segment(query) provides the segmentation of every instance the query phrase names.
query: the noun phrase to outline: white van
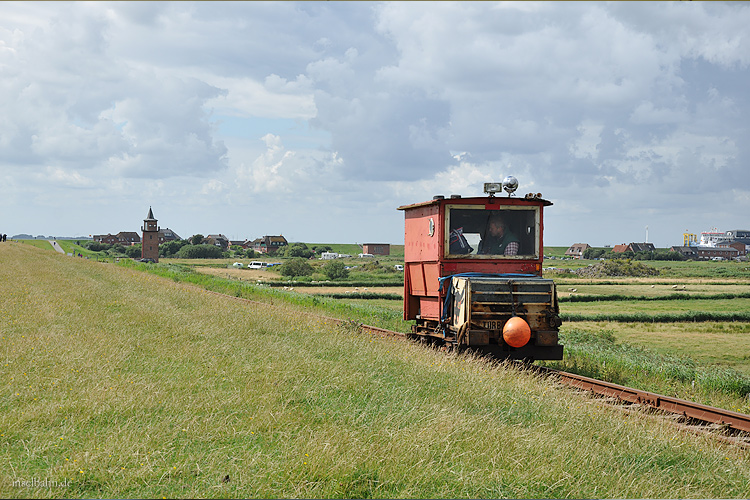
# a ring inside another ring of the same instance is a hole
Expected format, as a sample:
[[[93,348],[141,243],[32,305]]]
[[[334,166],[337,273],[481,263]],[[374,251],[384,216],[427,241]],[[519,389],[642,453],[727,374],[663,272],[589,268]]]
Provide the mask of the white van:
[[[367,253],[360,253],[359,256],[359,258],[373,258],[374,256],[373,254]]]
[[[266,266],[263,262],[259,261],[253,261],[248,264],[247,268],[250,269],[261,269]]]

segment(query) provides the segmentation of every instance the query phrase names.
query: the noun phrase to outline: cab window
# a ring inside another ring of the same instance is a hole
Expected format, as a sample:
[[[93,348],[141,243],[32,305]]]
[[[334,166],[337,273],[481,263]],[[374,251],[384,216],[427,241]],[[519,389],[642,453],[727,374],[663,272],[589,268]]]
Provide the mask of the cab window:
[[[447,226],[446,245],[448,257],[491,258],[536,258],[538,254],[538,242],[539,212],[537,207],[508,207],[498,210],[486,210],[483,206],[475,207],[446,207]]]

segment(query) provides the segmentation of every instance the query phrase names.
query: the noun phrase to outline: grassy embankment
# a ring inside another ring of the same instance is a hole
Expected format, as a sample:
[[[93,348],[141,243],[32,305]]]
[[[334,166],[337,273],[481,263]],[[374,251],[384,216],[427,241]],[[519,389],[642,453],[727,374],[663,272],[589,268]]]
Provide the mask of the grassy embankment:
[[[744,497],[750,482],[750,459],[737,449],[641,416],[628,416],[531,375],[464,356],[449,356],[411,344],[370,337],[308,317],[301,308],[275,300],[275,307],[261,307],[134,270],[9,243],[0,245],[2,322],[2,404],[0,436],[4,464],[0,493],[6,497],[357,497],[704,497]]]
[[[747,271],[746,263],[688,262],[678,263],[679,286],[671,266],[664,267],[659,276],[648,278],[623,278],[583,279],[567,273],[551,273],[557,281],[563,316],[566,321],[561,330],[561,340],[565,347],[565,359],[561,362],[547,363],[555,367],[635,387],[746,413],[750,412],[750,364],[747,314],[747,279],[718,278],[715,273],[741,275]],[[183,261],[164,258],[164,265],[139,267],[144,270],[225,293],[265,301],[284,300],[330,312],[337,316],[401,331],[409,327],[401,321],[401,306],[398,288],[379,289],[339,284],[342,288],[299,288],[299,283],[283,291],[251,286],[238,280],[259,277],[266,281],[280,278],[276,274],[226,268],[230,261]],[[364,283],[393,279],[393,273],[376,273],[371,271],[358,276]],[[563,261],[569,268],[589,266],[590,261],[569,260]],[[560,256],[566,251],[561,247],[547,252]],[[352,249],[342,246],[335,251],[351,253]],[[363,260],[354,258],[353,264],[361,264]],[[685,273],[699,277],[684,278]],[[324,298],[322,293],[337,300]]]
[[[691,262],[679,264],[676,277],[669,266],[663,268],[659,276],[648,278],[580,278],[570,274],[551,273],[557,281],[564,323],[561,332],[561,341],[565,346],[565,359],[561,362],[546,363],[554,367],[652,391],[750,414],[750,355],[750,338],[746,333],[750,328],[748,321],[747,278],[717,278],[715,273],[739,275],[747,272],[747,265],[733,262]],[[401,321],[400,289],[394,288],[356,287],[352,285],[311,289],[295,286],[283,291],[249,286],[246,281],[281,279],[277,274],[228,268],[229,261],[183,261],[164,259],[165,265],[139,267],[172,279],[188,281],[213,290],[263,301],[283,300],[320,309],[337,316],[405,332],[409,327]],[[373,283],[393,279],[393,273],[371,272],[358,275],[360,281]],[[590,266],[590,261],[569,260],[563,261],[569,268]],[[553,248],[549,253],[563,255],[565,248]],[[353,250],[342,245],[337,251],[350,254]],[[402,252],[402,247],[395,247],[394,253]],[[686,273],[699,278],[683,278]],[[354,258],[353,265],[363,262]]]
[[[46,250],[53,250],[52,246],[51,245],[48,240],[21,240],[22,243],[30,245],[35,247],[38,248]]]

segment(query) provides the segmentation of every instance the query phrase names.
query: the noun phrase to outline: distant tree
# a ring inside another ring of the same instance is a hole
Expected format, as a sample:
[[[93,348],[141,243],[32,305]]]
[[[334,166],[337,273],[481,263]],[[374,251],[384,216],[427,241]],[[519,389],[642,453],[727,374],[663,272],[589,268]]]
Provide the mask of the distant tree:
[[[637,252],[634,257],[635,260],[647,260],[670,261],[675,261],[686,260],[686,257],[678,252],[666,250],[658,250],[651,252]]]
[[[612,253],[611,256],[612,259],[626,259],[631,260],[635,257],[635,253],[629,250],[626,250],[626,251],[618,253]]]
[[[89,241],[83,246],[87,249],[91,251],[96,252],[108,250],[111,246],[111,245],[103,243],[96,241]]]
[[[584,251],[583,256],[584,259],[596,259],[604,257],[608,252],[604,249],[598,249],[590,247]]]
[[[679,252],[675,251],[665,250],[661,250],[656,252],[655,253],[653,258],[654,260],[669,261],[683,261],[688,259],[687,257]]]
[[[322,271],[329,279],[333,280],[340,279],[346,279],[349,275],[349,271],[346,267],[343,261],[336,259],[328,261],[323,267]]]
[[[308,248],[306,244],[302,243],[294,243],[287,246],[285,250],[285,256],[290,257],[309,258],[313,256],[314,252]]]
[[[141,244],[137,244],[135,245],[129,246],[125,248],[125,254],[130,258],[139,258],[142,254],[142,246]]]
[[[205,239],[205,237],[201,234],[195,234],[189,238],[190,244],[195,245],[199,245],[204,243]]]
[[[312,251],[313,250],[315,254],[321,254],[325,252],[329,252],[332,251],[332,247],[327,245],[317,245],[312,247]]]
[[[160,256],[165,257],[169,257],[173,256],[184,246],[189,244],[189,240],[172,240],[159,245],[159,252]]]
[[[280,266],[279,271],[282,276],[292,277],[301,276],[308,276],[313,274],[313,268],[304,258],[293,258]]]
[[[231,247],[235,257],[241,258],[245,257],[246,258],[252,258],[256,256],[256,252],[251,248],[245,249],[240,246]]]
[[[179,250],[174,256],[177,258],[196,259],[205,258],[222,258],[224,254],[220,247],[214,245],[201,244],[197,245],[186,245],[179,249]]]
[[[116,243],[108,250],[108,254],[109,253],[113,255],[122,255],[126,254],[126,248],[122,244]]]

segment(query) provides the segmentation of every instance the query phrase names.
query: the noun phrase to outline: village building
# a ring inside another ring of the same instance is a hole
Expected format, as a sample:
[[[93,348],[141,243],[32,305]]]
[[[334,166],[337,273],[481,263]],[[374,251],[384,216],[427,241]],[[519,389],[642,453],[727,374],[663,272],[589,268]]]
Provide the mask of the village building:
[[[277,252],[288,244],[287,240],[282,235],[274,236],[267,235],[253,240],[252,247],[254,251],[265,254],[272,254]]]
[[[118,243],[125,245],[134,245],[140,243],[141,239],[137,232],[121,232],[117,234]]]
[[[626,251],[627,251],[628,245],[626,244],[617,244],[619,245],[615,245],[612,249],[612,253],[622,253]]]
[[[565,253],[565,256],[570,257],[577,259],[583,258],[585,251],[591,248],[589,244],[583,243],[578,243],[571,245]]]
[[[626,245],[626,244],[615,245],[612,250],[613,253],[623,253],[629,251],[634,253],[643,252],[655,252],[656,250],[655,246],[651,243],[630,243]]]
[[[92,237],[93,241],[111,245],[118,244],[119,240],[117,235],[113,235],[109,233],[105,235],[93,235]]]
[[[204,240],[205,244],[213,245],[219,247],[225,251],[229,248],[230,242],[229,244],[229,239],[225,236],[221,234],[210,234]]]
[[[743,256],[747,255],[747,249],[748,245],[740,241],[735,241],[727,245],[729,247],[734,248],[738,250],[738,256]]]
[[[678,252],[685,257],[689,259],[698,259],[698,253],[695,246],[671,246],[670,251]]]
[[[160,244],[165,242],[181,240],[182,238],[175,232],[168,228],[159,229],[158,235]]]
[[[390,255],[390,244],[374,243],[366,243],[362,245],[362,253],[365,254],[378,255],[385,256]]]
[[[730,247],[695,247],[698,254],[698,258],[703,259],[723,259],[728,260],[733,259],[739,256],[739,251],[735,248]]]

